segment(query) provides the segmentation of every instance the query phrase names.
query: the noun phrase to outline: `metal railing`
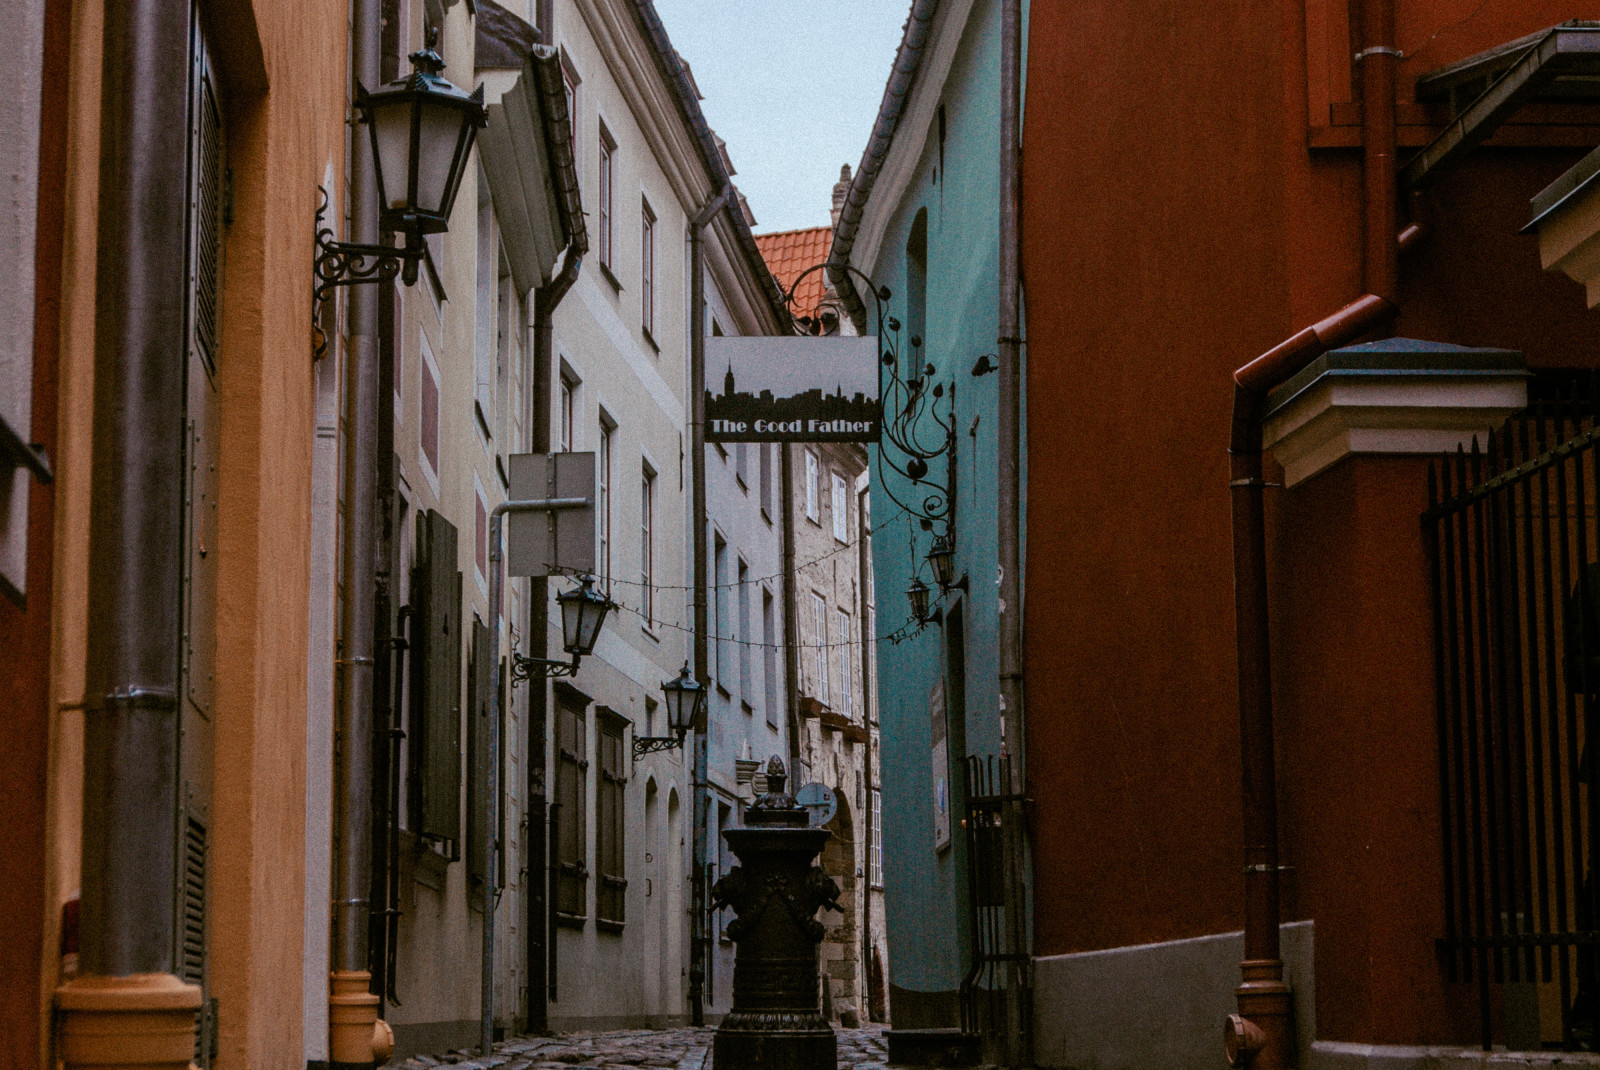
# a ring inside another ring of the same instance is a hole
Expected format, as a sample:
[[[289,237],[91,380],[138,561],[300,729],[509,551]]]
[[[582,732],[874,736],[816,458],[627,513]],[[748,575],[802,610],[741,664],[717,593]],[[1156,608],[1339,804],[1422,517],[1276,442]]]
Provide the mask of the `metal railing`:
[[[1003,878],[1003,831],[1006,820],[1023,821],[1024,794],[1008,794],[1004,788],[1010,783],[1009,761],[1006,757],[968,756],[963,760],[964,788],[963,826],[966,837],[970,947],[969,956],[971,964],[960,986],[960,1005],[963,1033],[993,1036],[1006,1033],[1006,991],[1007,963],[1021,961],[1025,977],[1029,955],[1007,955]],[[1023,1007],[1032,1006],[1025,998]]]
[[[1493,1040],[1492,986],[1500,986],[1506,1043],[1517,1049],[1558,1043],[1541,1027],[1540,1003],[1560,1005],[1561,1047],[1594,1048],[1600,1016],[1599,891],[1593,872],[1599,833],[1596,752],[1590,744],[1600,705],[1600,471],[1600,404],[1593,377],[1584,375],[1537,378],[1530,407],[1493,434],[1430,467],[1423,533],[1431,580],[1444,863],[1445,934],[1437,944],[1449,981],[1477,984],[1483,1048]]]

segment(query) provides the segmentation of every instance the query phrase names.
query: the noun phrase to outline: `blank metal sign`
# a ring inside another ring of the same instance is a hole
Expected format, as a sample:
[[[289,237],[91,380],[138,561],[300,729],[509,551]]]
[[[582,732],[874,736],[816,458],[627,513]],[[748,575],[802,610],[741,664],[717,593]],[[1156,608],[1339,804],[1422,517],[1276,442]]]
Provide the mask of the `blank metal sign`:
[[[507,574],[514,576],[544,576],[559,572],[591,573],[596,566],[596,537],[594,501],[596,497],[596,458],[594,452],[564,452],[549,454],[519,454],[510,456],[509,495],[513,501],[559,498],[589,498],[591,505],[584,508],[518,511],[509,513],[507,529]]]

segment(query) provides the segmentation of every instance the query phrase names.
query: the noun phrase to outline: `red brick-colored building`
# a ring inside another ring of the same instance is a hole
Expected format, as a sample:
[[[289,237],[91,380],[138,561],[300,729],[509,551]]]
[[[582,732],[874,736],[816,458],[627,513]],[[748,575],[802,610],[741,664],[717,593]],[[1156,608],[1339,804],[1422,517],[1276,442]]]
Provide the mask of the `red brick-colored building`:
[[[1380,297],[1278,355],[1272,387],[1322,351],[1337,350],[1277,394],[1251,393],[1252,420],[1266,415],[1265,530],[1283,954],[1294,1007],[1289,1057],[1314,1070],[1371,1061],[1419,1066],[1429,1045],[1474,1047],[1482,1040],[1478,984],[1451,974],[1434,941],[1446,934],[1447,913],[1432,589],[1422,524],[1430,453],[1486,432],[1558,369],[1600,365],[1600,323],[1573,282],[1542,270],[1528,203],[1600,141],[1600,106],[1532,87],[1484,125],[1468,106],[1479,90],[1555,39],[1546,35],[1485,55],[1585,12],[1570,0],[1300,0],[1193,5],[1137,0],[1093,9],[1035,3],[1029,13],[1022,197],[1028,374],[1027,574],[1028,762],[1033,809],[1035,1053],[1040,1066],[1221,1067],[1224,1016],[1235,1009],[1249,867],[1267,856],[1243,850],[1240,713],[1229,458],[1235,370],[1369,293]],[[1550,974],[1529,990],[1493,983],[1487,1021],[1496,1043],[1576,1045],[1571,992]],[[1489,138],[1416,181],[1412,158],[1454,119]],[[1385,67],[1394,77],[1392,125],[1380,104]]]

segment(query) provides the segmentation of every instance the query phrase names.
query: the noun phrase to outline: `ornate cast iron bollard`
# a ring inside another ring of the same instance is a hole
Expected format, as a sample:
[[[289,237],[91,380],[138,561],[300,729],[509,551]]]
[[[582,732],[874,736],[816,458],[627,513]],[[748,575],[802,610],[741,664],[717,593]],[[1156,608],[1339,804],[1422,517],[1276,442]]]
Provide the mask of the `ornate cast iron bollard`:
[[[713,1064],[716,1070],[837,1070],[836,1036],[819,1012],[818,947],[825,931],[815,915],[821,906],[838,910],[839,886],[813,863],[831,833],[808,825],[808,814],[785,790],[785,768],[775,755],[767,766],[768,790],[746,811],[746,825],[723,834],[742,864],[714,884],[713,909],[731,905],[738,915],[727,931],[737,945],[733,983],[733,1006],[716,1031]]]

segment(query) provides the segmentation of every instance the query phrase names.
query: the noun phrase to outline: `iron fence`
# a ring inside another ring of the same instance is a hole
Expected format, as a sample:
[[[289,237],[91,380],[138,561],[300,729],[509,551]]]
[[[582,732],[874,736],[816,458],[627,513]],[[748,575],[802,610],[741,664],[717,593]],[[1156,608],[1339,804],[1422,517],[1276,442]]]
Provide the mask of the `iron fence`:
[[[1006,955],[1003,875],[1005,867],[1003,832],[1006,820],[1022,821],[1025,796],[1004,791],[1010,780],[1009,760],[1005,757],[969,756],[964,759],[964,826],[967,853],[968,907],[971,964],[959,990],[963,1033],[989,1035],[1004,1033],[1006,1020],[1005,996],[1007,965],[1014,960],[1022,963],[1025,975],[1029,955]],[[1032,1002],[1024,999],[1025,1014]]]
[[[1484,1049],[1491,1045],[1496,985],[1508,1047],[1593,1048],[1600,1016],[1600,971],[1596,971],[1600,893],[1593,871],[1600,829],[1593,734],[1600,705],[1600,455],[1600,405],[1592,376],[1535,378],[1529,407],[1487,438],[1430,466],[1423,532],[1431,577],[1444,868],[1445,934],[1437,943],[1449,981],[1476,983]]]

